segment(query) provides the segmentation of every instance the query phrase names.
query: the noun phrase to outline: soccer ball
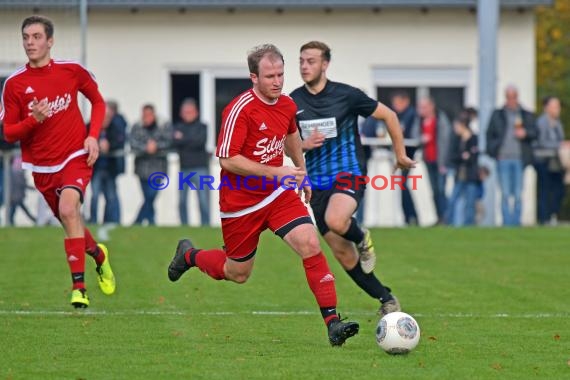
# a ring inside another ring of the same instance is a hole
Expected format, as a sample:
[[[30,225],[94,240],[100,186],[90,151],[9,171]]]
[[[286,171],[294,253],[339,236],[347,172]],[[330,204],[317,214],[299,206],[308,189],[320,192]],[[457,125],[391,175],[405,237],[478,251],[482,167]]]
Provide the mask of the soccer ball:
[[[390,354],[406,354],[416,347],[420,338],[420,330],[419,326],[413,317],[403,312],[395,312],[385,315],[379,322],[376,331],[376,340],[379,346],[386,352]]]

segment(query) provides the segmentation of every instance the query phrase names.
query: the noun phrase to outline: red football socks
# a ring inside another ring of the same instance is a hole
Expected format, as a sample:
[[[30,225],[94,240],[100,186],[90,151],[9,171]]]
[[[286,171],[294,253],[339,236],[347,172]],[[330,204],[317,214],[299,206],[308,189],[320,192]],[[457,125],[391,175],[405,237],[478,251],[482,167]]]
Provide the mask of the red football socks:
[[[186,262],[191,266],[197,266],[200,270],[216,280],[221,280],[225,279],[224,266],[226,259],[226,255],[224,251],[220,249],[204,250],[190,249],[185,255]]]
[[[85,244],[85,250],[89,256],[91,256],[95,261],[97,266],[101,266],[105,259],[105,254],[97,245],[97,244],[89,230],[90,229],[84,228]]]
[[[66,255],[72,278],[73,285],[73,289],[84,289],[85,287],[84,279],[85,263],[85,238],[66,238],[64,241]]]
[[[337,317],[336,310],[337,299],[335,285],[335,279],[329,268],[325,256],[321,253],[303,260],[303,265],[305,269],[307,279],[309,286],[313,293],[320,308],[324,320],[326,324]]]
[[[102,265],[105,260],[105,253],[102,249],[97,246],[97,243],[91,234],[90,230],[85,227],[85,250],[89,256],[93,257],[97,266]]]

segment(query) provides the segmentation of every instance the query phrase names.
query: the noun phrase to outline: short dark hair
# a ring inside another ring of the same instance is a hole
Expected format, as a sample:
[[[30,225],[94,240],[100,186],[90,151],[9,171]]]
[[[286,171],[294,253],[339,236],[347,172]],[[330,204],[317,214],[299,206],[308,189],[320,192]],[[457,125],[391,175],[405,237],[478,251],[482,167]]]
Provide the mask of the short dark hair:
[[[471,130],[470,123],[471,123],[471,119],[466,111],[462,111],[454,118],[454,122],[462,125]]]
[[[25,28],[31,25],[36,24],[42,24],[47,38],[48,39],[52,38],[54,34],[54,25],[51,20],[44,16],[36,15],[28,17],[22,22],[21,31],[23,32]]]
[[[184,98],[181,103],[181,108],[187,105],[191,105],[197,108],[197,103],[195,99],[191,97],[187,97],[189,98]]]
[[[321,56],[325,61],[330,62],[331,58],[331,50],[329,46],[322,42],[318,41],[310,41],[301,46],[300,50],[301,54],[304,50],[311,49],[317,49],[321,51]]]
[[[547,95],[549,96],[545,96],[542,101],[542,106],[545,107],[554,99],[558,99],[558,97],[551,95]]]
[[[114,100],[107,100],[106,103],[107,107],[109,107],[114,113],[118,113],[118,107],[119,109],[118,102]]]
[[[390,95],[390,99],[393,99],[397,97],[399,98],[406,99],[410,100],[411,99],[410,95],[407,91],[400,89],[396,90],[394,90]],[[434,103],[435,105],[435,102]]]
[[[253,47],[248,53],[248,58],[247,56],[249,71],[254,74],[259,75],[259,63],[263,57],[268,56],[279,59],[284,63],[284,59],[282,54],[276,46],[272,44],[264,44]]]
[[[145,104],[144,104],[142,108],[144,110],[149,110],[153,112],[154,114],[155,110],[154,105],[153,105],[149,103]]]

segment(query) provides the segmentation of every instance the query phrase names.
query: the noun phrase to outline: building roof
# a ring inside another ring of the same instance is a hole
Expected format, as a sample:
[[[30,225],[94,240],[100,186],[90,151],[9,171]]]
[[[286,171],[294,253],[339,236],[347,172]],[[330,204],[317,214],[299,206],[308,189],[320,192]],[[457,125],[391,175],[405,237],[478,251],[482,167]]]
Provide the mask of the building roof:
[[[332,8],[395,8],[418,7],[426,8],[439,7],[464,7],[473,8],[477,6],[478,0],[88,0],[88,7],[93,8],[189,8],[207,8],[211,9],[222,8]],[[77,6],[81,0],[0,0],[0,8],[57,8]],[[501,6],[505,8],[527,8],[542,5],[552,5],[553,0],[500,0]]]

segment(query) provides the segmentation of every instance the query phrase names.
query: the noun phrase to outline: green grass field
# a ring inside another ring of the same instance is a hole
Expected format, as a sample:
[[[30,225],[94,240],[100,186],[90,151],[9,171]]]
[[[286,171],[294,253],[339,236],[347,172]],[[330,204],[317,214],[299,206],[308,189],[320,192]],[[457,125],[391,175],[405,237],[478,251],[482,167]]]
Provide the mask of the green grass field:
[[[393,288],[406,311],[416,317],[423,334],[417,350],[405,356],[389,356],[376,347],[375,336],[377,303],[359,290],[326,251],[336,277],[340,313],[361,323],[361,333],[340,348],[330,348],[318,309],[306,283],[300,260],[269,232],[263,235],[252,278],[244,285],[214,281],[194,268],[177,283],[169,283],[165,272],[178,238],[188,236],[199,246],[221,246],[221,235],[218,229],[134,228],[113,230],[109,248],[118,283],[117,294],[107,298],[97,290],[92,259],[88,259],[87,280],[91,306],[88,311],[76,312],[68,305],[70,277],[65,263],[61,229],[40,229],[0,229],[0,379],[349,379],[570,379],[570,254],[567,228],[546,229],[392,229],[372,230],[379,256],[378,270],[383,281]]]

